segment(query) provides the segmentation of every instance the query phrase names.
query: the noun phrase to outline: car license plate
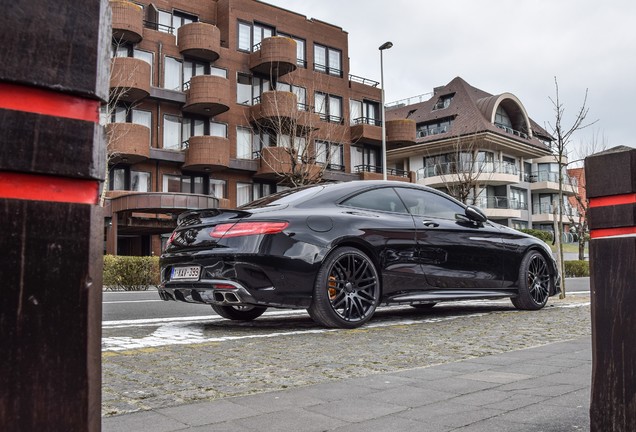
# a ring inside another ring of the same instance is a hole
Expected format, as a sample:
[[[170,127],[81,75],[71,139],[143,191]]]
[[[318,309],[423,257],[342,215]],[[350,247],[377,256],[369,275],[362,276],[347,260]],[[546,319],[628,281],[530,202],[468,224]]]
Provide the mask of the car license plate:
[[[186,267],[173,267],[172,271],[171,280],[198,280],[200,275],[200,266],[188,266]]]

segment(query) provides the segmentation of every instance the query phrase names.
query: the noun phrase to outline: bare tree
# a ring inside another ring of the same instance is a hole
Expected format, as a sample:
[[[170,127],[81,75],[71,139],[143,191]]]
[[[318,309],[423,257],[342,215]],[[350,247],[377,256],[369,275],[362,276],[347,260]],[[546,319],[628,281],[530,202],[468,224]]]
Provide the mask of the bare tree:
[[[568,154],[572,138],[574,133],[590,126],[596,122],[584,123],[589,111],[587,104],[588,89],[586,89],[583,101],[572,123],[569,127],[564,124],[565,105],[560,98],[558,81],[555,76],[555,98],[550,97],[550,101],[552,102],[555,115],[554,123],[547,122],[556,140],[554,144],[553,151],[555,158],[559,168],[559,186],[558,203],[555,203],[558,221],[557,232],[555,232],[555,242],[557,249],[557,261],[562,274],[564,274],[564,263],[562,243],[563,234],[564,200],[564,172],[565,166],[564,161]],[[565,281],[563,280],[561,284],[561,289],[560,298],[565,298],[566,292]]]
[[[577,210],[577,212],[568,212],[567,216],[577,236],[578,248],[578,256],[579,260],[585,260],[585,245],[588,238],[589,229],[588,224],[588,216],[589,202],[587,199],[585,179],[584,175],[575,175],[577,183],[573,190],[573,196],[570,201]],[[587,156],[607,149],[607,144],[605,136],[596,132],[589,140],[581,142],[578,148],[575,152],[576,156],[576,160],[570,161],[568,166],[572,165],[577,170],[583,170],[582,163]]]
[[[250,110],[248,121],[252,124],[252,128],[262,141],[262,147],[260,151],[261,160],[276,177],[281,185],[295,187],[322,182],[325,170],[331,168],[344,169],[344,145],[348,140],[348,125],[344,124],[344,106],[338,116],[328,112],[328,95],[320,101],[314,100],[314,106],[307,104],[310,94],[315,95],[320,82],[312,81],[308,87],[306,81],[296,83],[295,73],[285,76],[285,82],[274,83],[271,90],[262,93]]]
[[[475,204],[478,200],[479,196],[484,190],[483,185],[496,169],[496,162],[492,161],[480,160],[478,153],[478,146],[475,138],[466,139],[461,137],[457,137],[452,152],[444,154],[445,158],[443,161],[435,162],[433,166],[427,168],[433,170],[430,174],[440,177],[448,194],[454,197],[465,204]]]
[[[112,167],[122,156],[117,150],[117,142],[125,137],[128,129],[115,127],[113,119],[116,115],[116,110],[125,108],[124,116],[128,118],[130,110],[134,109],[135,103],[129,103],[122,105],[123,102],[129,102],[128,96],[131,90],[131,86],[123,84],[134,82],[134,78],[138,71],[136,67],[129,69],[116,69],[111,65],[116,56],[111,59],[110,78],[111,85],[116,82],[116,86],[111,86],[110,90],[108,104],[101,106],[100,122],[105,128],[106,154],[106,168],[105,179],[100,197],[100,206],[104,206],[107,192],[109,188],[110,178],[109,174]],[[118,52],[119,48],[126,45],[122,42],[113,40],[113,44],[112,48],[114,53]]]

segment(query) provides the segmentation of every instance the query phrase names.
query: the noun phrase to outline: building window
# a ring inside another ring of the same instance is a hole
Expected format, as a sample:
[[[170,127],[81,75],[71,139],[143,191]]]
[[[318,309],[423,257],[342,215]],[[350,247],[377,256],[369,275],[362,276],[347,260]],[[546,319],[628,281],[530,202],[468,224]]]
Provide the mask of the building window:
[[[314,70],[318,72],[327,73],[327,74],[342,77],[343,75],[341,59],[342,55],[341,51],[336,49],[317,44],[314,44]]]
[[[269,80],[244,74],[237,74],[237,104],[250,105],[260,103],[260,97],[262,93],[271,90]]]
[[[228,75],[227,69],[225,69],[213,66],[210,66],[210,75],[222,77],[227,79]]]
[[[162,191],[168,193],[190,193],[206,195],[209,193],[209,180],[207,176],[184,176],[163,174]]]
[[[343,123],[342,112],[342,97],[331,95],[319,92],[316,92],[314,97],[315,107],[315,112],[320,115],[321,120],[330,122],[339,123]]]
[[[267,183],[261,183],[255,182],[252,186],[252,201],[269,195],[273,193],[275,189],[274,185]]]
[[[351,157],[350,161],[351,167],[351,172],[381,172],[381,166],[378,165],[379,155],[378,149],[365,146],[351,146]]]
[[[364,100],[362,101],[354,100],[350,100],[350,124],[354,125],[357,124],[366,124],[378,126],[381,126],[380,113],[380,104],[376,102]]]
[[[420,138],[438,134],[447,133],[450,129],[453,122],[453,118],[446,118],[444,119],[436,120],[432,122],[422,123],[417,125],[417,137]]]
[[[315,143],[316,161],[318,164],[325,165],[327,169],[339,171],[344,171],[343,158],[343,148],[342,144],[323,141],[316,141]]]
[[[496,111],[495,120],[495,124],[503,126],[512,129],[512,123],[507,113],[504,108],[500,105],[498,107]]]
[[[296,42],[297,60],[297,66],[304,68],[308,67],[307,66],[306,57],[306,51],[305,47],[306,45],[305,40],[288,34],[280,33],[277,35],[287,37],[294,40]]]
[[[304,111],[308,111],[308,108],[306,96],[306,89],[302,87],[297,86],[288,84],[283,82],[276,82],[275,87],[276,91],[284,91],[291,92],[295,94],[297,98],[297,109]]]
[[[237,144],[236,155],[237,159],[254,159],[253,151],[253,134],[252,130],[247,128],[241,127],[237,127]]]
[[[446,95],[440,96],[433,107],[432,111],[448,108],[454,96],[454,93]]]
[[[139,192],[151,192],[151,174],[147,172],[132,170],[127,166],[125,167],[117,167],[111,170],[110,177],[110,190],[123,190]]]
[[[227,124],[213,121],[210,121],[210,131],[209,135],[218,137],[227,138]]]
[[[146,27],[162,32],[176,35],[176,30],[183,25],[198,21],[198,17],[187,13],[178,11],[170,12],[156,9],[153,5],[149,5],[147,13],[147,19],[145,22]]]
[[[163,120],[163,148],[173,150],[181,150],[183,141],[182,136],[182,125],[181,118],[171,115],[164,115]]]
[[[510,202],[509,204],[511,209],[527,210],[527,191],[522,189],[514,188],[510,188]]]
[[[150,84],[152,84],[153,71],[154,59],[154,54],[151,52],[141,50],[133,48],[133,45],[129,43],[113,43],[112,48],[112,57],[131,57],[139,59],[144,61],[150,65]]]
[[[246,183],[237,182],[236,187],[236,202],[237,206],[240,206],[246,204],[251,201],[252,193],[252,184]]]
[[[178,91],[182,91],[183,76],[182,63],[181,61],[171,57],[166,56],[164,60],[164,88]]]
[[[238,24],[238,40],[237,42],[238,50],[251,52],[260,49],[259,45],[264,38],[272,37],[275,33],[275,28],[262,24],[250,23],[239,21]]]
[[[221,199],[226,197],[226,182],[223,180],[213,179],[209,178],[209,195],[210,195],[216,198]]]
[[[151,176],[149,172],[131,171],[131,186],[130,190],[140,192],[151,192]]]

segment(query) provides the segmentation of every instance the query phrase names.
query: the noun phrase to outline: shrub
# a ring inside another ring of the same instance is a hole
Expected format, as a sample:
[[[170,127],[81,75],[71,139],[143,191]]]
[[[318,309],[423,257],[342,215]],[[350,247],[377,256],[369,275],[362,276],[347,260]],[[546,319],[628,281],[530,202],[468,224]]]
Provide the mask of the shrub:
[[[121,256],[105,255],[104,260],[103,283],[105,289],[131,291],[146,291],[150,286],[159,284],[159,258],[147,256],[140,257],[134,256]]]
[[[553,238],[552,232],[533,229],[521,229],[520,231],[533,236],[540,239],[547,243],[551,243],[553,239],[552,236]]]
[[[589,261],[571,260],[573,261],[564,261],[565,273],[564,277],[589,277],[590,274],[589,269]]]

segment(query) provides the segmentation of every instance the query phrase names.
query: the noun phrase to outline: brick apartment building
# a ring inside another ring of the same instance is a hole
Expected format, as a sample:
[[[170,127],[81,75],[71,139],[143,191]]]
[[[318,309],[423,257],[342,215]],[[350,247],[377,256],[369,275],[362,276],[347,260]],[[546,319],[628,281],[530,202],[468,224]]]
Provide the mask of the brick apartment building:
[[[552,150],[554,138],[530,118],[521,101],[511,93],[493,95],[470,85],[459,76],[446,85],[436,88],[431,96],[412,103],[407,100],[387,107],[386,121],[411,121],[411,126],[416,132],[415,144],[388,147],[388,166],[413,171],[417,183],[443,190],[458,198],[458,185],[469,185],[471,190],[465,191],[465,202],[482,208],[490,219],[514,228],[533,228],[552,232],[555,218],[553,205],[558,198],[559,189],[558,180],[560,167]],[[575,216],[578,210],[566,199],[574,194],[578,179],[564,174],[564,203],[567,212]],[[569,218],[564,217],[564,225],[570,224]],[[568,160],[562,160],[563,167]]]
[[[109,173],[105,196],[105,252],[126,255],[160,254],[163,242],[175,226],[175,217],[185,209],[234,207],[291,185],[284,173],[291,170],[296,159],[289,156],[289,148],[301,148],[308,174],[327,180],[381,178],[381,92],[378,83],[349,74],[348,34],[341,28],[255,0],[159,0],[153,1],[110,1],[113,14],[113,44],[111,72],[111,107],[104,113],[108,141]],[[396,119],[386,123],[388,145],[414,144],[416,131],[409,120]],[[389,178],[411,181],[408,172],[393,171]]]

